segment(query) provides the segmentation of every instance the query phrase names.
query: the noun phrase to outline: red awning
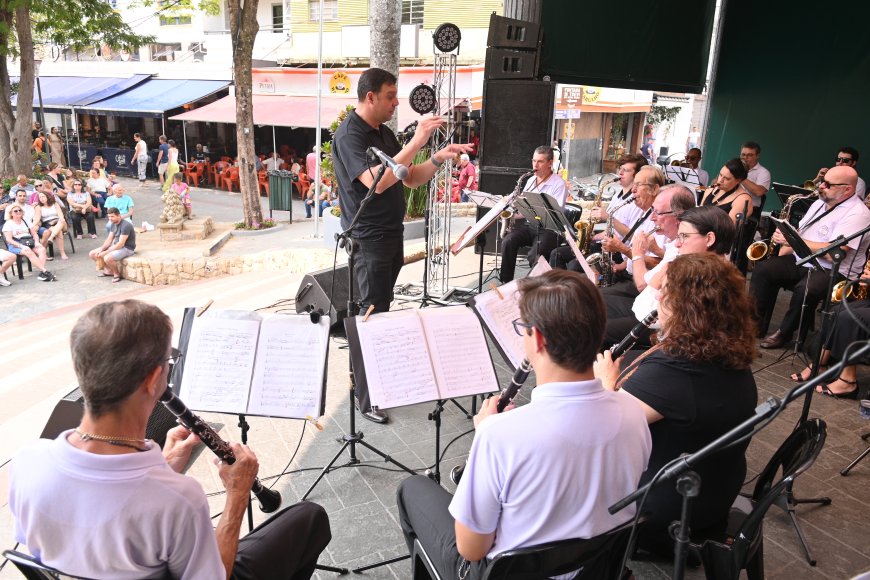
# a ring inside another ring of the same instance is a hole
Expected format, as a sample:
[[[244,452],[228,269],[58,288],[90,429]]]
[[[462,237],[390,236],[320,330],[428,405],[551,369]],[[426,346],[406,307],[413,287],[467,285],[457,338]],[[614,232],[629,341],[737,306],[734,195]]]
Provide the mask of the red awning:
[[[257,95],[253,95],[253,107],[254,125],[279,126],[317,128],[317,117],[316,113],[317,101],[315,96]],[[236,103],[234,95],[230,95],[210,104],[170,117],[170,120],[228,123],[234,124],[236,120]],[[320,126],[327,129],[348,104],[356,105],[357,101],[356,97],[338,97],[330,95],[322,97],[321,105]],[[399,127],[402,128],[420,117],[411,109],[406,98],[399,98]]]

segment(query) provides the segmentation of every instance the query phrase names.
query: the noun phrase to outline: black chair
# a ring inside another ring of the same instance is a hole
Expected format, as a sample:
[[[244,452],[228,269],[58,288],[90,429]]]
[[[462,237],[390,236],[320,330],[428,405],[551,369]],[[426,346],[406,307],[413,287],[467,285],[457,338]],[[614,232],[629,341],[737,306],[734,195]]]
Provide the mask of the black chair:
[[[87,580],[80,577],[67,575],[57,570],[44,565],[39,562],[32,556],[13,550],[7,550],[2,553],[5,558],[14,564],[27,580]]]
[[[725,538],[707,539],[699,546],[692,547],[699,550],[707,580],[737,580],[742,569],[746,569],[748,580],[763,580],[764,576],[762,521],[769,507],[775,504],[787,511],[799,535],[803,539],[792,505],[800,501],[793,498],[792,488],[795,478],[811,467],[821,451],[826,438],[826,423],[820,419],[812,419],[801,423],[778,449],[759,476],[751,498],[739,496],[732,506]],[[781,471],[780,478],[774,482],[776,475]]]
[[[24,273],[23,268],[25,260],[27,264],[28,271],[32,273],[32,265],[29,259],[21,254],[16,254],[16,261],[13,267],[13,275],[15,275],[15,271],[17,268],[17,274],[19,279],[22,280],[24,279]],[[7,244],[4,236],[0,236],[3,240],[4,246],[8,249],[8,244]]]
[[[616,577],[631,531],[632,521],[590,539],[568,539],[507,551],[499,554],[489,563],[484,572],[481,580],[535,580],[563,574],[582,569],[576,579],[611,579]],[[413,579],[441,580],[430,559],[419,542],[415,540],[411,556]]]

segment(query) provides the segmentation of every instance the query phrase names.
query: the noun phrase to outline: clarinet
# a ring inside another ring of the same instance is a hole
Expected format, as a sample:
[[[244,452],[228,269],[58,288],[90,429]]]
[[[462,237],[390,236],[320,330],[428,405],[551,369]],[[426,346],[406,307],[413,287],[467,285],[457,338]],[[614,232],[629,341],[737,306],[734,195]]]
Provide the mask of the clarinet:
[[[632,347],[638,341],[641,331],[648,330],[657,319],[657,310],[653,310],[641,321],[633,327],[629,333],[619,343],[612,346],[610,350],[612,359],[616,360]]]
[[[231,464],[235,462],[235,456],[229,444],[219,437],[212,427],[189,409],[168,387],[161,396],[159,400],[177,419],[180,424],[198,436],[202,442],[224,462]],[[278,491],[266,488],[256,477],[251,487],[260,504],[260,510],[266,513],[272,513],[280,507],[282,499]]]
[[[504,388],[501,392],[496,406],[497,412],[501,413],[512,401],[530,374],[532,367],[528,359],[524,358],[512,377],[511,383]],[[453,482],[458,485],[464,471],[466,465],[458,465],[451,469],[450,477]]]

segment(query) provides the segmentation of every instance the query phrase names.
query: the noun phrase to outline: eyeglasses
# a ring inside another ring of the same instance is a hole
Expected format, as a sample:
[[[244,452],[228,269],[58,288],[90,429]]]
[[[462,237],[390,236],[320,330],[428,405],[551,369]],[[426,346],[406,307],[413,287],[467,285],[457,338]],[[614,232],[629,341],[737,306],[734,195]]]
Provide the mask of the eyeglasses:
[[[80,182],[74,182],[73,185],[77,186],[81,186],[84,185]]]
[[[824,186],[827,188],[830,188],[836,186],[845,186],[850,184],[840,183],[831,183],[824,179],[819,183],[819,187]]]
[[[521,318],[517,318],[512,321],[513,327],[516,333],[521,336],[525,334],[532,334],[529,332],[534,326],[530,324],[522,322]]]
[[[180,359],[184,356],[182,352],[175,348],[172,348],[170,354],[169,358],[166,359],[170,365],[174,365],[178,363]]]
[[[657,184],[654,183],[646,182],[635,182],[635,186],[636,184],[638,187],[642,186],[653,187]]]
[[[694,235],[705,235],[707,234],[702,234],[698,232],[681,232],[677,234],[676,238],[681,244],[685,242],[688,237]]]
[[[837,164],[838,163],[850,163],[854,160],[852,158],[838,157],[836,159]]]
[[[660,211],[654,210],[652,212],[653,217],[654,216],[662,216],[669,215],[674,213],[674,211],[658,212]]]
[[[22,210],[18,209],[13,209],[15,210],[11,210],[11,213],[22,213]]]

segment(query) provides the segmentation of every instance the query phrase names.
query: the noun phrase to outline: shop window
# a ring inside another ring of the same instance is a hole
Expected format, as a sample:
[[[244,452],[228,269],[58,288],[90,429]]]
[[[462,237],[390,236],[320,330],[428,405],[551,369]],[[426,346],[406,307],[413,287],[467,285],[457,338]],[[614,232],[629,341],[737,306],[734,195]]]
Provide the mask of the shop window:
[[[424,20],[424,0],[402,0],[402,24],[423,24]]]
[[[284,33],[284,4],[272,4],[271,8],[272,18],[272,33]]]
[[[175,61],[175,53],[181,51],[181,43],[160,43],[156,44],[151,44],[150,47],[151,60],[154,61],[170,62]]]

